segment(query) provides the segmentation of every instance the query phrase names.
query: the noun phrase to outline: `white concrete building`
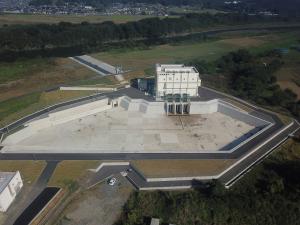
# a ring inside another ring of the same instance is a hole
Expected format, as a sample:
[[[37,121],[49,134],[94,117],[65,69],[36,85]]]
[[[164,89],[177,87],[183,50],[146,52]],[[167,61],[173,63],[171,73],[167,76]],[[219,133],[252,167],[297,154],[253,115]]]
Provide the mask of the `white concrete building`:
[[[171,94],[173,95],[178,94],[182,95],[187,94],[192,97],[198,96],[198,89],[201,85],[201,80],[199,76],[199,73],[195,67],[188,67],[182,64],[156,64],[156,100],[160,100],[166,95]]]
[[[0,211],[3,212],[7,211],[7,210],[23,186],[23,184],[19,171],[15,172],[0,172]]]

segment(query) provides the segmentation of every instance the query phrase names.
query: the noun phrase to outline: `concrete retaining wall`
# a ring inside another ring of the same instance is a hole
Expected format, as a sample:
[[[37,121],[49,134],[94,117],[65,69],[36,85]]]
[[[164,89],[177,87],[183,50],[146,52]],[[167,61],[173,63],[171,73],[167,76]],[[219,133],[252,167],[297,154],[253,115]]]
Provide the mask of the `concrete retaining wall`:
[[[219,102],[218,107],[218,112],[231,117],[237,120],[243,121],[244,122],[252,126],[258,127],[262,127],[269,123],[268,122],[260,119],[249,114],[245,113],[242,112],[224,104]]]
[[[232,106],[225,104],[227,103],[220,100],[216,99],[211,101],[203,102],[191,102],[190,114],[209,114],[217,112],[224,114],[233,118],[234,119],[242,121],[252,126],[260,128],[266,126],[269,122],[253,116],[239,109]],[[128,97],[123,97],[120,102],[120,106],[129,111],[139,111],[148,114],[149,116],[152,114],[165,114],[165,102],[150,102],[140,99],[132,99]]]
[[[79,87],[73,86],[75,87],[60,87],[59,89],[63,91],[105,91],[103,92],[110,91],[114,91],[118,90],[116,88],[102,87]]]
[[[5,144],[15,144],[33,135],[43,129],[61,124],[97,113],[107,110],[112,108],[112,105],[108,105],[108,99],[104,99],[89,103],[57,112],[51,113],[45,118],[29,122],[25,124],[25,128],[19,131],[8,136],[5,140]]]
[[[190,114],[210,114],[218,111],[218,105],[219,103],[217,99],[215,100],[213,100],[205,102],[191,102],[190,110]]]

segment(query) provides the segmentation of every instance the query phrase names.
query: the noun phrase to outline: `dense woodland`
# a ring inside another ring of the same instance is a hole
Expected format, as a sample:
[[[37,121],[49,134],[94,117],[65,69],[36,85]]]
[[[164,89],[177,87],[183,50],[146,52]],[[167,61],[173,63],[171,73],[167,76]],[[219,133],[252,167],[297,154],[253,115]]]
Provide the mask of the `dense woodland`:
[[[208,188],[200,188],[192,191],[180,192],[173,191],[169,192],[137,192],[133,193],[124,208],[124,212],[120,220],[116,225],[144,225],[147,220],[151,217],[160,218],[162,222],[183,225],[300,225],[300,182],[299,178],[300,174],[300,162],[299,143],[292,143],[263,163],[263,165],[259,165],[229,190],[224,189],[222,185],[217,182],[212,182]]]
[[[70,56],[88,52],[98,51],[112,48],[113,47],[131,47],[143,43],[147,45],[155,44],[158,40],[162,40],[184,34],[195,32],[200,29],[210,27],[216,25],[230,25],[247,24],[265,22],[290,21],[284,17],[276,17],[250,16],[243,14],[231,13],[233,14],[218,14],[214,15],[208,14],[188,14],[178,18],[166,18],[162,19],[156,18],[151,18],[145,19],[135,22],[130,22],[123,24],[115,24],[112,22],[105,22],[97,24],[92,24],[85,22],[78,24],[74,24],[63,22],[55,24],[19,25],[5,26],[0,29],[0,61],[14,60],[19,57],[50,56]],[[291,20],[298,20],[292,18]]]
[[[283,90],[277,85],[274,73],[281,68],[284,63],[282,60],[282,54],[274,50],[265,52],[259,55],[254,55],[245,50],[240,50],[238,51],[229,53],[210,65],[203,61],[193,60],[190,64],[196,65],[201,73],[210,73],[210,67],[217,68],[217,71],[213,71],[213,73],[206,77],[206,81],[211,82],[211,85],[218,88],[224,89],[234,95],[251,101],[261,105],[267,105],[281,108],[287,110],[297,117],[300,117],[300,103],[297,99],[297,95],[290,90],[289,89]]]

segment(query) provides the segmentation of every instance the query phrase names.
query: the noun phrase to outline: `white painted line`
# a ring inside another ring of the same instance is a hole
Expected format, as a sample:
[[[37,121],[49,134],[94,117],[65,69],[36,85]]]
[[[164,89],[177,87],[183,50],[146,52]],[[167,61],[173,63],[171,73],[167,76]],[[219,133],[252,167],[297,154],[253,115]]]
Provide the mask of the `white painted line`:
[[[89,169],[89,171],[97,173],[95,172],[97,172],[105,166],[128,166],[131,164],[128,162],[105,162],[101,163],[96,169]]]
[[[237,175],[225,184],[225,188],[229,188],[239,180],[240,179],[238,177],[254,165],[266,156],[276,148],[279,146],[289,138],[287,137],[285,138],[281,141],[278,143],[268,151],[260,157],[255,161],[253,162],[243,170]],[[231,181],[236,180],[233,182]],[[227,184],[232,183],[229,185]],[[242,175],[241,178],[243,177]],[[237,177],[238,179],[236,179]]]
[[[251,155],[253,154],[266,144],[273,139],[289,128],[295,123],[293,122],[287,126],[283,129],[279,131],[274,135],[268,139],[266,140],[258,146],[253,150],[240,159],[236,162],[221,173],[217,176],[220,177],[236,166],[240,163],[246,159]]]
[[[139,188],[139,190],[146,190],[144,191],[149,190],[174,190],[185,189],[189,189],[193,187],[190,185],[187,186],[177,186],[161,187],[147,187]]]

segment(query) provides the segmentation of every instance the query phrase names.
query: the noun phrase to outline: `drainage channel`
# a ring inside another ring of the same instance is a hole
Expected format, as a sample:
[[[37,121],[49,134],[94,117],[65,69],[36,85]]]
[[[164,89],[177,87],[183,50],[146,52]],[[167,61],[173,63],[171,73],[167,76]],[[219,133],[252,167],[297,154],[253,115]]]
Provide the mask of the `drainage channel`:
[[[14,225],[26,225],[30,224],[33,220],[44,208],[51,199],[57,194],[60,189],[61,188],[53,187],[48,187],[44,189],[38,196],[23,212],[17,219],[14,223]]]

